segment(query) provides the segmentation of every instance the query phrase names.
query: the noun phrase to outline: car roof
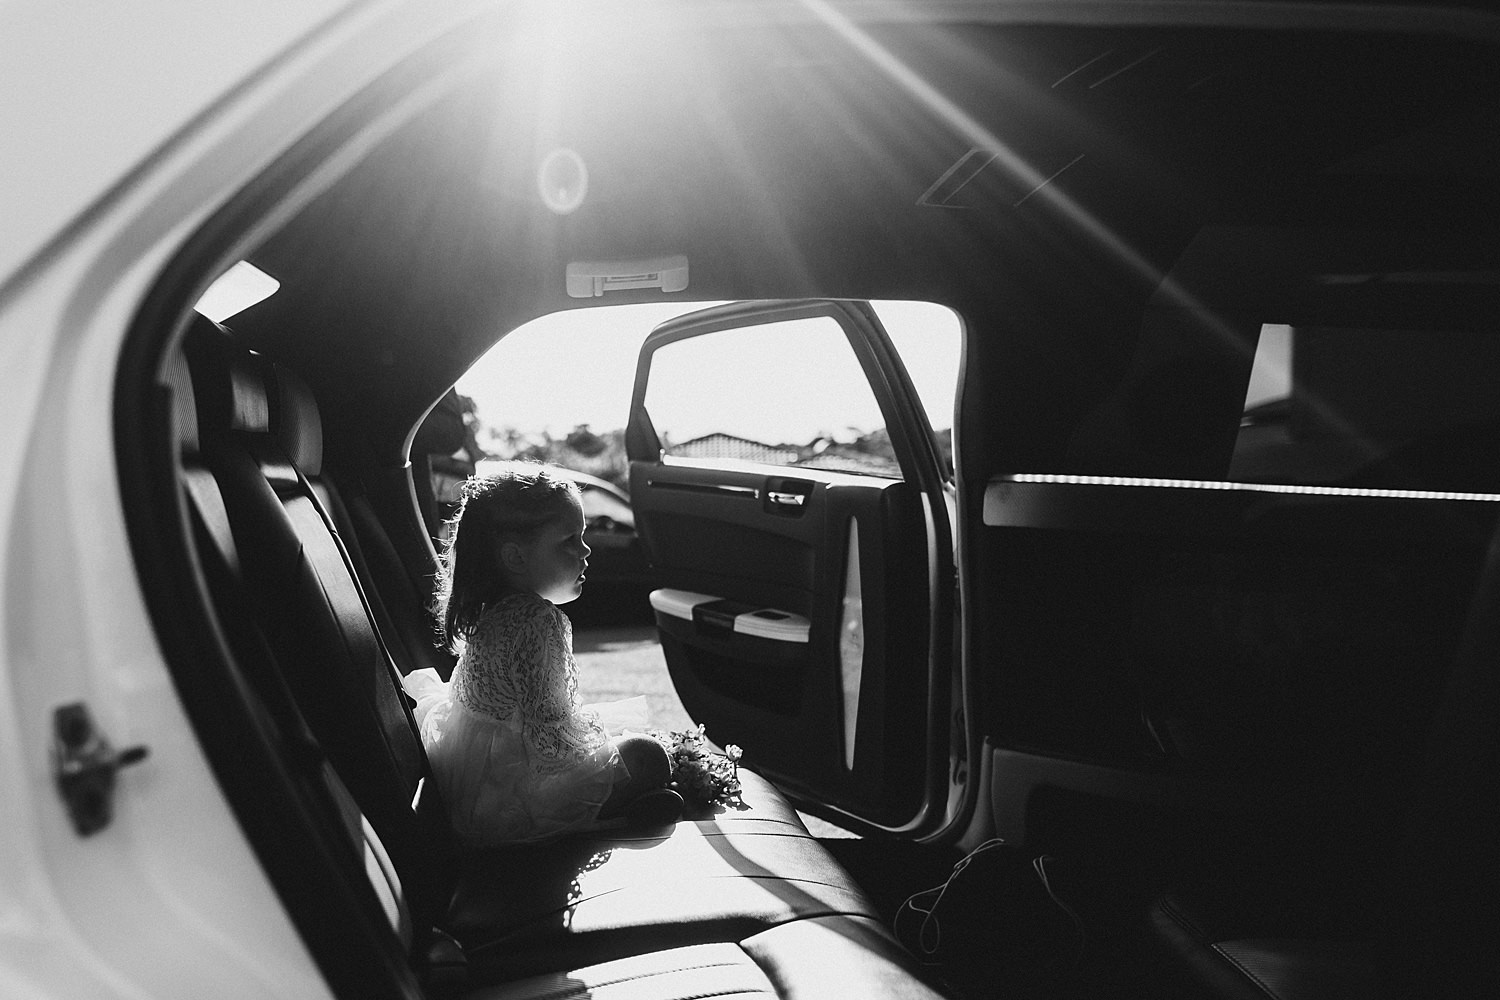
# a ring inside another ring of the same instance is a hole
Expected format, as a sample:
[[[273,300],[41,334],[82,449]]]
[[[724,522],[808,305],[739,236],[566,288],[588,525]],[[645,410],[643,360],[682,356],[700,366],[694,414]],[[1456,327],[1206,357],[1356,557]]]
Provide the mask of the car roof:
[[[1061,303],[1075,282],[1084,298],[1137,302],[1196,245],[1197,260],[1213,262],[1231,231],[1381,224],[1395,231],[1426,230],[1496,212],[1497,109],[1482,97],[1496,85],[1495,21],[1468,8],[1238,4],[999,5],[995,4],[667,5],[587,6],[587,17],[465,32],[423,56],[444,70],[441,91],[248,257],[284,283],[279,293],[234,321],[252,343],[296,365],[334,397],[333,413],[394,441],[498,337],[536,316],[562,309],[662,298],[654,288],[571,299],[564,276],[570,263],[685,256],[691,277],[682,298],[722,300],[811,296],[930,299],[956,308],[974,331],[1001,329],[1036,302],[1021,290]],[[555,213],[537,195],[537,167],[552,150],[575,150],[587,167],[587,193],[577,210]],[[1059,327],[1101,338],[1078,349],[1109,352],[1111,332],[1080,317]],[[1315,273],[1348,247],[1310,254],[1304,268]],[[1478,30],[1479,42],[1458,37],[1454,26]]]

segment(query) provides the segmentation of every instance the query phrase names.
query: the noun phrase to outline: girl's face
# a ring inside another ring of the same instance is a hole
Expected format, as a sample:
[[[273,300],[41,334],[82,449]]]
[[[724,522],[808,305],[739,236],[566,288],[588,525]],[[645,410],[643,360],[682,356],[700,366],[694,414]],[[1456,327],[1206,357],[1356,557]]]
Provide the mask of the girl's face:
[[[546,522],[528,542],[505,542],[516,547],[519,558],[504,562],[512,575],[513,585],[534,593],[556,605],[571,602],[581,595],[590,549],[583,540],[585,521],[578,499],[570,497],[560,508],[558,516]]]

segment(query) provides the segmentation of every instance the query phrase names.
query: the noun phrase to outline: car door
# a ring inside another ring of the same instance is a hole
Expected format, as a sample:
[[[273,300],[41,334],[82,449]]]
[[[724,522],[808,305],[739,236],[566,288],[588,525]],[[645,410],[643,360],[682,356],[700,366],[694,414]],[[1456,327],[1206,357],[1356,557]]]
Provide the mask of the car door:
[[[730,304],[680,317],[657,326],[641,348],[627,432],[631,490],[640,537],[660,582],[651,599],[669,671],[684,706],[715,743],[742,745],[747,760],[809,809],[847,821],[915,832],[937,824],[948,772],[947,705],[951,682],[954,578],[946,465],[912,383],[869,302],[800,300]]]

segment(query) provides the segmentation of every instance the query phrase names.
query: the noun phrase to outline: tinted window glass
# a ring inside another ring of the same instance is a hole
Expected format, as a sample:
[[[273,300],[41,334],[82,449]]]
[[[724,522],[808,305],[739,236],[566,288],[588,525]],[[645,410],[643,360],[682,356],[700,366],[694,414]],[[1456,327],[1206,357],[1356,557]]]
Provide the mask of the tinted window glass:
[[[1491,490],[1496,487],[1500,442],[1500,340],[1489,334],[1268,325],[1262,328],[1229,474],[1231,480],[1434,490]]]

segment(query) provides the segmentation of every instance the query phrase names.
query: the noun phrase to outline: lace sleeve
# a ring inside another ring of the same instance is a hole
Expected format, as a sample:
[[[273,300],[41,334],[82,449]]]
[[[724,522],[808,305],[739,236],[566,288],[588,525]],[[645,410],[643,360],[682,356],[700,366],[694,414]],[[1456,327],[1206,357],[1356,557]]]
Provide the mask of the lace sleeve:
[[[565,615],[553,605],[539,599],[525,610],[524,641],[516,643],[514,667],[518,699],[518,708],[527,742],[539,761],[559,764],[572,762],[595,751],[608,740],[594,714],[581,709],[577,688],[577,667],[571,651],[571,627]]]

